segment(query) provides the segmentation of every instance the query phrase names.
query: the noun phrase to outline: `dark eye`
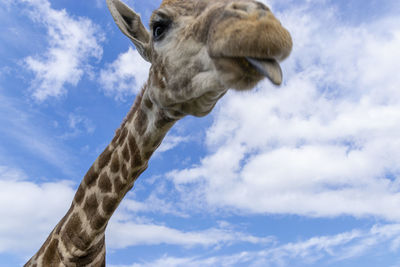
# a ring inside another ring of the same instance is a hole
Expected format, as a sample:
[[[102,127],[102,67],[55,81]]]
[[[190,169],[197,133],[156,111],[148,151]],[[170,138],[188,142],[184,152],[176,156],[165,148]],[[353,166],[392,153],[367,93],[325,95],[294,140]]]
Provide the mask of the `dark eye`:
[[[153,27],[153,38],[155,41],[159,41],[164,36],[166,32],[169,27],[170,23],[166,21],[159,21],[161,22],[156,22]]]

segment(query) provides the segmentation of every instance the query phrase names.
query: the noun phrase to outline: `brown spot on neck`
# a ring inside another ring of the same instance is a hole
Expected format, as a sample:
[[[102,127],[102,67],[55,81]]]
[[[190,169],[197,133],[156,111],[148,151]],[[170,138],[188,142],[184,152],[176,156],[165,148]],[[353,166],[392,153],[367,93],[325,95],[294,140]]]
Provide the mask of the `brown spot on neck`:
[[[61,261],[58,250],[58,246],[59,242],[57,239],[53,239],[47,247],[45,254],[44,252],[43,261],[43,266],[58,266],[61,262]]]
[[[147,129],[148,119],[146,114],[144,110],[142,109],[138,109],[134,125],[136,130],[140,136],[143,136]]]
[[[115,197],[113,197],[105,196],[103,200],[102,206],[103,210],[106,214],[110,215],[114,212],[117,207],[119,203],[119,199]]]
[[[123,159],[126,161],[129,161],[130,156],[128,146],[129,145],[125,144],[123,149],[122,152]]]
[[[128,142],[129,148],[131,155],[131,165],[133,168],[141,166],[143,162],[141,157],[139,148],[138,147],[134,136],[130,133],[128,137]]]
[[[95,183],[95,182],[98,177],[98,173],[95,170],[93,166],[91,166],[91,167],[87,173],[86,174],[84,178],[85,183],[89,189],[91,187],[96,184]]]
[[[99,187],[102,193],[107,193],[112,191],[112,185],[110,181],[110,179],[106,172],[104,172],[100,177],[98,184]]]
[[[65,227],[62,233],[61,234],[62,241],[67,249],[71,252],[75,248],[77,248],[83,251],[84,251],[89,248],[91,241],[91,240],[85,231],[83,231],[82,226],[82,222],[80,218],[79,217],[78,213],[73,213],[75,214],[72,214]]]
[[[102,153],[99,157],[98,162],[98,167],[99,169],[103,169],[109,162],[111,158],[112,152],[109,148],[108,146]]]
[[[114,189],[115,193],[118,193],[116,194],[121,195],[121,192],[124,192],[124,188],[125,189],[127,184],[124,179],[121,179],[121,177],[116,177],[114,180]]]
[[[83,187],[84,187],[82,183],[80,186],[79,186],[74,198],[76,204],[79,205],[81,204],[83,200],[85,195],[85,191]]]
[[[128,180],[129,179],[128,175],[129,175],[126,165],[127,164],[122,164],[121,171],[122,178],[125,180]]]
[[[94,194],[93,194],[86,199],[85,202],[83,209],[84,210],[88,220],[93,217],[97,212],[98,214],[98,206],[99,206],[96,195]]]
[[[103,237],[100,241],[89,249],[85,255],[71,259],[70,261],[77,264],[77,266],[94,266],[93,263],[93,261],[97,258],[100,253],[104,253],[105,251],[105,238]]]
[[[119,156],[117,150],[114,154],[112,159],[110,168],[111,172],[116,173],[119,171],[120,167]]]
[[[104,217],[100,214],[97,214],[91,218],[90,224],[93,230],[100,230],[105,229],[106,225],[108,221],[108,218]]]
[[[128,132],[127,127],[124,127],[121,131],[121,133],[118,139],[118,144],[121,145],[123,144],[126,138]]]

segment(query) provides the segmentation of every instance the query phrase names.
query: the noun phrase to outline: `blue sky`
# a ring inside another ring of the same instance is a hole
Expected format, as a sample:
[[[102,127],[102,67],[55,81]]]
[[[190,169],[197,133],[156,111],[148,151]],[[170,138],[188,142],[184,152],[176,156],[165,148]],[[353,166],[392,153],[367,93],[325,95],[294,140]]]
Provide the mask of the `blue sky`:
[[[265,1],[294,36],[294,50],[290,58],[282,64],[285,82],[279,89],[265,81],[248,93],[229,92],[218,104],[212,114],[204,118],[187,117],[175,125],[111,221],[107,233],[107,265],[115,267],[164,266],[307,266],[396,267],[400,266],[400,92],[400,17],[400,6],[397,0],[369,1],[317,1],[272,0]],[[2,0],[0,7],[0,267],[21,266],[40,246],[53,227],[67,210],[80,180],[95,159],[112,138],[146,78],[149,67],[115,25],[103,1],[33,0]],[[140,13],[146,25],[152,11],[161,1],[125,1]]]

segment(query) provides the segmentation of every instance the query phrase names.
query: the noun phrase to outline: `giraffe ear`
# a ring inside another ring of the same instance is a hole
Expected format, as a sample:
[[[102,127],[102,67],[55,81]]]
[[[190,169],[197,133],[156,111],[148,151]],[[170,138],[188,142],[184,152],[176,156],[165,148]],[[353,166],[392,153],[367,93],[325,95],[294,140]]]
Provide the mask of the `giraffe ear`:
[[[109,9],[116,23],[122,32],[128,37],[129,37],[136,47],[138,51],[141,55],[146,61],[150,61],[151,57],[150,40],[150,34],[144,26],[141,20],[140,15],[136,13],[125,4],[119,0],[106,0]]]

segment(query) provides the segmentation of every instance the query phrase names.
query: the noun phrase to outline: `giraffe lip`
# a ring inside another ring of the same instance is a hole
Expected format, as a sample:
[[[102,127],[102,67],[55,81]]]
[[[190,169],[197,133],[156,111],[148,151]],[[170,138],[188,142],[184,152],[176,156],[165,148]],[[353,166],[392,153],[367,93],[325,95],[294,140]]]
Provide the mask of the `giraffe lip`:
[[[282,71],[280,66],[276,59],[262,59],[250,57],[245,57],[246,60],[261,74],[269,79],[273,84],[277,85],[281,85],[282,81]]]

